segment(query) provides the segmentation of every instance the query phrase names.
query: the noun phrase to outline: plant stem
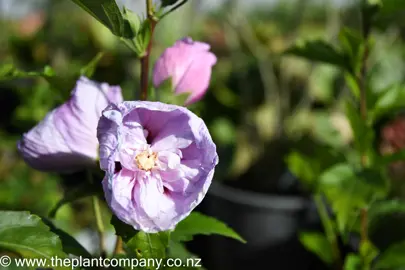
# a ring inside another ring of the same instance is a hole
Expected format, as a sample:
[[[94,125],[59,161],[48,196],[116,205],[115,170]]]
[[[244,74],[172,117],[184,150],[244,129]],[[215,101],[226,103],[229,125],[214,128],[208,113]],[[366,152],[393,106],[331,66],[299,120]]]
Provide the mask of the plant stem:
[[[141,63],[141,74],[140,83],[141,91],[141,95],[140,99],[143,100],[147,100],[148,98],[148,92],[149,70],[149,58],[151,51],[152,47],[153,35],[157,22],[154,16],[153,5],[152,0],[146,0],[146,5],[148,20],[150,21],[151,33],[150,41],[149,41],[145,55],[141,57],[140,61]]]
[[[315,194],[314,197],[314,201],[318,210],[319,215],[327,238],[331,247],[333,253],[333,257],[336,268],[338,270],[342,269],[342,265],[341,256],[339,248],[335,231],[332,223],[327,212],[327,210],[323,201],[321,194]]]
[[[105,230],[102,218],[100,205],[98,196],[97,195],[93,195],[95,196],[92,196],[92,201],[93,209],[96,220],[97,231],[99,240],[99,249],[101,257],[106,257],[106,248],[104,238],[104,234]],[[87,176],[90,183],[93,183],[93,179],[90,171],[87,171]]]
[[[123,246],[123,242],[121,237],[119,236],[117,236],[117,237],[113,253],[114,255],[118,254],[122,254],[124,253]]]

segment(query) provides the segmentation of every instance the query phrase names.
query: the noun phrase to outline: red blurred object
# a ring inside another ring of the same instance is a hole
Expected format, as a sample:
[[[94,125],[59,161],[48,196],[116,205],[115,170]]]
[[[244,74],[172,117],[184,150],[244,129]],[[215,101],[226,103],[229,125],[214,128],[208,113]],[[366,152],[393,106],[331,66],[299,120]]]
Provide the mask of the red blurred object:
[[[402,115],[389,122],[382,128],[381,133],[381,141],[379,147],[380,153],[383,155],[387,155],[392,154],[405,149],[405,116]],[[405,180],[405,161],[398,161],[390,164],[389,168],[390,176],[395,180]]]
[[[41,29],[44,24],[45,20],[45,15],[43,11],[37,11],[32,13],[31,13],[26,16],[19,21],[17,25],[17,30],[19,35],[25,37],[29,37],[34,35]]]

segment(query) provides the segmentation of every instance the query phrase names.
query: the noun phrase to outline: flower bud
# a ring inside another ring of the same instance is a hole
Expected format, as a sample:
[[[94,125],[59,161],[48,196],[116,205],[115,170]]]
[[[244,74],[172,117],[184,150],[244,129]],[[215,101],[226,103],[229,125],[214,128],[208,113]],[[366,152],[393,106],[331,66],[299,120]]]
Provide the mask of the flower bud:
[[[187,105],[197,102],[203,97],[209,85],[211,74],[212,66],[216,64],[217,59],[215,55],[209,51],[210,47],[208,44],[201,42],[194,41],[190,38],[185,38],[178,41],[173,46],[166,49],[156,63],[153,72],[153,82],[155,87],[159,87],[164,81],[171,79],[173,89],[176,94],[191,93],[185,103]]]

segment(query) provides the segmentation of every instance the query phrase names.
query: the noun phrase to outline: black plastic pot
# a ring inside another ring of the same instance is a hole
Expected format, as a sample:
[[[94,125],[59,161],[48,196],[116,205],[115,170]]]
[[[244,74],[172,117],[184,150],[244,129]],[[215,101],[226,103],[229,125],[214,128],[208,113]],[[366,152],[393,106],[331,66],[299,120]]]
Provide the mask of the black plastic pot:
[[[310,200],[297,196],[282,196],[262,194],[234,188],[214,181],[206,197],[197,210],[214,217],[226,223],[242,236],[248,243],[243,244],[235,240],[219,236],[198,236],[187,247],[202,258],[203,265],[209,270],[257,269],[261,269],[290,270],[314,270],[327,269],[316,256],[304,249],[297,237],[300,230],[310,230],[319,227],[316,212]]]

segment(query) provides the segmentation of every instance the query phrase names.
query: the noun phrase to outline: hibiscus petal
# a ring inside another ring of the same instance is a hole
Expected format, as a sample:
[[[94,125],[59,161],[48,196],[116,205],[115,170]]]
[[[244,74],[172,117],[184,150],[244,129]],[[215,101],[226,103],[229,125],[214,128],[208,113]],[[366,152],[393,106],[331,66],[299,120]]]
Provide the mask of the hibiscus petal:
[[[149,178],[139,179],[138,186],[134,190],[134,197],[136,204],[138,210],[134,213],[144,213],[149,220],[155,225],[146,227],[141,224],[142,231],[153,232],[173,229],[176,223],[174,218],[177,216],[175,203],[168,193],[162,192],[162,182],[157,178],[151,177]]]
[[[86,166],[90,166],[94,164],[94,160],[90,157],[72,151],[67,145],[61,133],[56,128],[54,122],[55,110],[47,115],[38,125],[25,134],[24,134],[22,139],[18,143],[18,148],[24,160],[32,167],[38,170],[47,171],[71,172]]]

